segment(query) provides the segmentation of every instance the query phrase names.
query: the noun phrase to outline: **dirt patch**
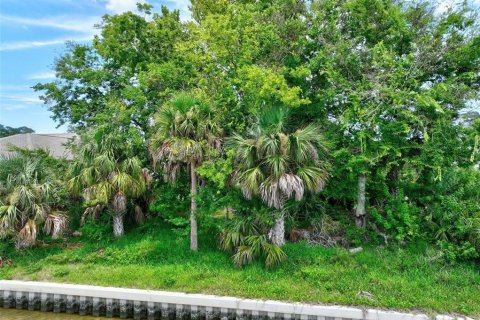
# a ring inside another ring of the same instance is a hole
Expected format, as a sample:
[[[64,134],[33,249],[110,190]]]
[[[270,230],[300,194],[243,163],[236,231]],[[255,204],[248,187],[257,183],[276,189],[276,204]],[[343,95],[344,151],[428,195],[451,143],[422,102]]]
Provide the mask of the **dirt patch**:
[[[75,243],[67,243],[64,248],[68,250],[71,250],[76,249],[82,247],[82,243],[77,242]]]

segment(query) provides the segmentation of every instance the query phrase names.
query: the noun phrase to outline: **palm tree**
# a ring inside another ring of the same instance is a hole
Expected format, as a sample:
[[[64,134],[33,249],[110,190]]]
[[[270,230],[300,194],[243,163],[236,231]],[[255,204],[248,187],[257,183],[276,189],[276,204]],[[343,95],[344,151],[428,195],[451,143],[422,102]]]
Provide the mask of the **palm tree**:
[[[220,246],[223,250],[234,253],[232,259],[237,266],[241,266],[252,263],[255,259],[262,258],[265,262],[266,267],[272,267],[279,264],[287,259],[285,252],[277,245],[270,243],[266,236],[268,232],[269,225],[263,217],[261,212],[253,210],[246,215],[239,214],[226,221],[226,225],[221,234],[220,241]]]
[[[29,247],[35,244],[39,224],[46,222],[52,229],[46,228],[45,232],[57,238],[66,229],[66,216],[61,213],[52,211],[53,205],[59,200],[59,184],[53,177],[40,159],[34,159],[27,157],[18,155],[8,159],[1,159],[1,166],[5,168],[10,168],[11,172],[0,180],[0,236],[5,237],[12,234],[15,238],[15,245],[17,249]]]
[[[151,141],[151,151],[155,167],[159,162],[163,162],[163,172],[167,180],[175,181],[182,166],[186,166],[190,173],[191,197],[190,223],[191,227],[190,248],[194,251],[198,250],[196,211],[197,207],[196,200],[198,180],[196,170],[198,166],[216,150],[221,147],[221,130],[215,123],[211,107],[201,101],[191,94],[182,92],[177,94],[159,110],[155,117],[155,129]]]
[[[108,208],[113,220],[113,230],[114,236],[119,237],[124,234],[123,216],[127,213],[128,201],[136,200],[146,191],[147,185],[151,179],[147,170],[141,166],[140,160],[136,157],[122,158],[115,154],[116,149],[112,140],[107,136],[98,141],[91,137],[82,139],[85,141],[76,152],[76,157],[69,168],[69,174],[70,178],[67,183],[68,189],[75,194],[81,194],[85,200],[88,206],[84,214],[84,218],[88,215],[96,216],[106,208]],[[135,209],[138,216],[138,205]]]
[[[269,232],[269,240],[274,244],[281,246],[285,243],[285,232],[283,207],[286,200],[292,198],[296,200],[301,200],[306,192],[316,193],[321,191],[328,177],[326,163],[323,159],[327,150],[319,126],[311,124],[294,131],[288,131],[288,111],[284,108],[271,108],[261,111],[258,116],[256,125],[251,129],[247,137],[236,134],[231,138],[230,143],[236,152],[234,179],[247,199],[251,199],[255,195],[259,196],[269,207],[277,209],[278,213],[273,226]]]

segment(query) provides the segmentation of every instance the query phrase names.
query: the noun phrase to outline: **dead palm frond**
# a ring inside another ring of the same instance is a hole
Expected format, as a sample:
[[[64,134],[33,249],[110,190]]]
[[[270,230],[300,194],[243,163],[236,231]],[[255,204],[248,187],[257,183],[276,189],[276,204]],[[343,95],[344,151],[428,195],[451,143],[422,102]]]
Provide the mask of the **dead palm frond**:
[[[89,205],[86,209],[82,217],[82,223],[87,219],[95,220],[101,212],[108,208],[114,217],[122,217],[127,213],[128,203],[134,204],[136,200],[143,197],[153,179],[151,175],[147,169],[142,167],[141,161],[136,157],[131,157],[119,158],[119,152],[115,144],[110,136],[106,135],[99,141],[87,135],[82,140],[75,159],[69,168],[69,173],[70,178],[67,185],[70,191],[82,195]],[[118,223],[123,224],[123,219],[115,219]],[[123,226],[118,226],[118,230],[123,231]]]
[[[37,228],[36,224],[34,220],[29,219],[16,235],[15,244],[16,249],[20,249],[30,247],[34,245],[36,241],[37,232]]]
[[[3,268],[5,266],[13,266],[13,264],[12,260],[6,257],[2,256],[0,256],[0,268]]]
[[[81,224],[84,224],[86,220],[88,220],[95,221],[103,210],[105,206],[99,203],[93,206],[87,207],[84,212],[81,219]]]
[[[47,215],[51,213],[51,206],[58,200],[60,188],[58,182],[49,170],[40,159],[34,158],[27,156],[18,155],[18,161],[14,161],[18,167],[7,175],[5,179],[0,184],[0,237],[15,235],[17,248],[24,248],[34,244],[37,236],[37,226],[46,220]]]
[[[48,214],[45,220],[44,228],[44,232],[49,235],[54,239],[56,239],[63,235],[63,234],[66,230],[68,226],[68,219],[66,215],[62,213],[58,212],[56,212],[52,214]]]
[[[328,177],[327,168],[325,157],[327,150],[320,128],[313,124],[308,125],[291,133],[287,132],[287,118],[288,112],[282,108],[272,108],[261,112],[258,118],[257,126],[250,131],[250,136],[243,137],[235,133],[227,144],[236,150],[234,179],[243,192],[244,196],[249,199],[254,195],[258,195],[270,207],[280,209],[287,199],[293,198],[297,201],[303,199],[305,192],[311,192],[315,193],[321,191]]]
[[[136,223],[140,225],[144,224],[145,220],[145,215],[141,207],[137,205],[135,205],[135,219]]]
[[[247,199],[251,199],[254,195],[258,196],[271,208],[282,209],[288,199],[302,200],[307,192],[317,193],[322,190],[328,177],[327,164],[325,157],[327,148],[318,125],[310,124],[293,132],[288,129],[288,111],[282,107],[266,109],[259,112],[256,125],[250,131],[246,138],[236,134],[227,142],[236,152],[235,163],[234,180]],[[281,233],[284,228],[284,219],[282,215],[275,220],[277,233]],[[270,239],[279,245],[283,245],[285,241],[284,234]],[[248,258],[248,251],[238,253],[240,257]]]

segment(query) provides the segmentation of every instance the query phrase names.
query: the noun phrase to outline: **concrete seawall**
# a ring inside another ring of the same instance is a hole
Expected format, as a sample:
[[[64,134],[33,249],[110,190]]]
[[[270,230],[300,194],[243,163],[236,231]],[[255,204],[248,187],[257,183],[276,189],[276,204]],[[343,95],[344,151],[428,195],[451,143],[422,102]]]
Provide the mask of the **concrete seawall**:
[[[423,314],[416,314],[370,309],[362,309],[351,307],[314,305],[297,303],[288,303],[276,301],[246,299],[208,295],[106,287],[52,283],[0,280],[0,308],[12,308],[85,315],[141,319],[182,320],[427,320],[432,318]],[[443,316],[439,315],[433,319],[441,320],[464,319],[470,318]]]

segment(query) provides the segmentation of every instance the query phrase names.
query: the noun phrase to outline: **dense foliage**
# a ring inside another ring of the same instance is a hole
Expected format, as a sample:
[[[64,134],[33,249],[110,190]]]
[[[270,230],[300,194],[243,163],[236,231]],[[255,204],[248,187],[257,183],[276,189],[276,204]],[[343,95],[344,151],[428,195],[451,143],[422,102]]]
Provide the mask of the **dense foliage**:
[[[12,236],[15,240],[15,248],[22,248],[29,247],[35,244],[39,225],[43,223],[45,233],[50,234],[55,238],[62,235],[67,226],[67,218],[62,209],[61,203],[65,200],[61,182],[52,170],[52,164],[55,163],[57,168],[61,165],[43,152],[24,152],[4,158],[0,158],[0,238]]]
[[[190,210],[191,248],[194,252],[198,249],[196,212],[197,208],[196,200],[197,192],[197,176],[196,169],[202,162],[220,148],[221,142],[220,138],[221,130],[213,119],[213,113],[210,107],[193,96],[185,93],[179,93],[161,108],[155,118],[155,131],[151,140],[152,157],[155,165],[159,162],[163,162],[163,172],[166,180],[176,181],[182,164],[187,166],[190,174],[191,206]]]
[[[288,110],[276,107],[260,110],[257,121],[246,138],[235,134],[231,139],[231,145],[236,151],[234,180],[242,191],[245,198],[251,200],[253,195],[259,197],[271,208],[277,209],[275,223],[268,235],[271,242],[276,245],[285,245],[284,209],[286,201],[290,199],[302,200],[307,192],[318,193],[323,189],[328,175],[324,158],[326,151],[321,130],[318,126],[311,124],[305,127],[289,132],[288,127]]]
[[[139,5],[138,11],[104,17],[92,45],[70,43],[55,64],[57,80],[35,86],[59,123],[69,123],[77,132],[94,132],[90,142],[98,145],[86,153],[79,153],[71,165],[70,191],[83,191],[85,208],[110,206],[118,235],[122,234],[118,218],[133,210],[138,198],[153,218],[161,217],[178,229],[190,231],[192,250],[198,250],[197,233],[207,233],[232,255],[239,266],[262,257],[268,266],[285,260],[284,238],[323,245],[406,244],[423,240],[439,247],[443,259],[478,259],[480,255],[479,189],[480,122],[469,109],[478,105],[480,81],[480,30],[476,12],[463,3],[440,14],[428,1],[358,0],[319,0],[231,1],[193,0],[191,6],[192,20],[181,22],[179,12],[162,7],[159,13],[147,4]],[[154,171],[152,186],[147,186],[143,167]],[[114,138],[114,143],[105,142],[102,137]]]
[[[151,178],[147,169],[141,167],[141,161],[135,156],[126,157],[115,144],[115,140],[106,135],[99,138],[86,134],[74,149],[75,161],[69,166],[68,175],[69,179],[66,183],[68,190],[75,195],[80,195],[84,198],[86,209],[81,219],[90,218],[95,219],[105,210],[110,213],[113,219],[113,234],[118,237],[124,235],[124,228],[123,217],[129,211],[135,211],[136,221],[143,221],[143,211],[139,202],[146,190]]]

